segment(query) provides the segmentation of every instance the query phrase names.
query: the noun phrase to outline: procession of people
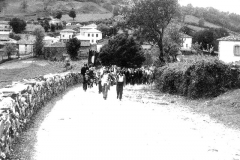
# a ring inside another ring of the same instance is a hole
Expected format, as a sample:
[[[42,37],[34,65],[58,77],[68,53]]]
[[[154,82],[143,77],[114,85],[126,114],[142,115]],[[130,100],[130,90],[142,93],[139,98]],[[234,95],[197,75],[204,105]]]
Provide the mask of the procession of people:
[[[91,64],[90,65],[84,64],[84,65],[81,69],[81,73],[83,77],[83,91],[87,91],[88,88],[92,88],[94,84],[95,85],[98,86],[98,93],[103,95],[103,99],[106,100],[108,96],[108,92],[111,88],[111,87],[116,85],[116,98],[120,100],[121,101],[122,100],[123,90],[124,86],[129,85],[152,84],[155,77],[154,76],[154,69],[153,67],[149,67],[133,68],[124,68],[118,67],[114,65],[110,66],[101,66],[97,68],[95,67]]]

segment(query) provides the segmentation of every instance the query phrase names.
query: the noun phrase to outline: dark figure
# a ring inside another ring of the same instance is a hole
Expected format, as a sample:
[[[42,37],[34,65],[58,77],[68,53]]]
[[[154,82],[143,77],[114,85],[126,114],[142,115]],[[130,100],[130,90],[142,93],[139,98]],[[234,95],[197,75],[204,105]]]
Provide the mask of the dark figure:
[[[122,71],[120,71],[120,72],[117,76],[117,83],[116,87],[117,93],[117,100],[119,97],[120,102],[122,99],[123,90],[123,86],[125,86],[126,82],[126,78]]]

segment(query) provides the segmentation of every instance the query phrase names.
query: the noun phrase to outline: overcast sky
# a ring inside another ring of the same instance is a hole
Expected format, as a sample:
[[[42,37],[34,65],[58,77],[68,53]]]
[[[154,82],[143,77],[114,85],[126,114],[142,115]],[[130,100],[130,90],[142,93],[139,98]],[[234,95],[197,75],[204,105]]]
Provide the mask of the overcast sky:
[[[217,9],[221,11],[227,12],[228,10],[231,13],[236,13],[240,15],[240,0],[178,0],[180,4],[185,6],[186,5],[191,3],[194,7],[212,7]]]

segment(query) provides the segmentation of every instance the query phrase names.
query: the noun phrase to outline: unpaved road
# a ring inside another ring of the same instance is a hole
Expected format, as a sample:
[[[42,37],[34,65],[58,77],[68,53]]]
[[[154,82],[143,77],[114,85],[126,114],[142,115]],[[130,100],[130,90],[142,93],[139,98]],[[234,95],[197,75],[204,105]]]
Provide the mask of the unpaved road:
[[[79,86],[68,90],[64,95],[53,100],[37,114],[34,121],[29,128],[23,133],[14,149],[14,155],[11,159],[34,160],[235,160],[240,159],[240,132],[226,127],[223,125],[215,122],[207,116],[192,113],[185,108],[172,104],[167,105],[163,102],[157,104],[149,103],[143,103],[131,101],[125,97],[121,102],[116,99],[115,87],[111,88],[109,96],[107,100],[103,100],[102,95],[97,94],[97,88],[93,88],[84,93],[81,88],[83,87]],[[125,89],[124,94],[126,95],[130,94]],[[129,86],[127,87],[135,89]]]

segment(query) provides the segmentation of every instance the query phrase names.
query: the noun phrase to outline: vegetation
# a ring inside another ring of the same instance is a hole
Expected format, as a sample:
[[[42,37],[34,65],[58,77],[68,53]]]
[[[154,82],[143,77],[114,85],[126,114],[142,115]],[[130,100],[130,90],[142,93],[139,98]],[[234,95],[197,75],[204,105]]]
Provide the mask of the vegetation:
[[[69,15],[72,19],[73,17],[73,21],[76,16],[76,14],[74,10],[72,9],[69,13]]]
[[[25,0],[22,1],[20,6],[23,11],[26,12],[26,10],[28,7],[28,2]]]
[[[143,63],[145,60],[145,58],[142,50],[139,44],[137,44],[133,38],[123,34],[115,36],[113,39],[112,38],[109,42],[109,43],[101,48],[100,55],[99,57],[103,65],[115,65],[123,67],[140,67]]]
[[[25,30],[26,26],[26,22],[24,20],[17,18],[13,18],[9,23],[9,25],[14,29],[12,30],[16,33],[20,33]]]
[[[34,43],[34,50],[35,56],[39,56],[43,55],[43,51],[44,45],[43,41],[44,37],[44,30],[41,29],[43,28],[36,28],[33,33],[36,37],[36,41]]]
[[[165,30],[174,17],[176,16],[178,8],[178,1],[176,0],[141,0],[136,2],[132,9],[130,14],[128,17],[128,23],[129,23],[131,27],[141,30],[141,33],[147,40],[152,42],[158,45],[160,52],[159,59],[161,62],[165,62],[164,57],[164,48],[163,41]]]
[[[21,39],[21,37],[20,36],[13,33],[10,33],[9,36],[9,38],[11,38],[17,41]]]
[[[169,64],[158,69],[156,77],[157,77],[156,81],[158,89],[165,92],[182,95],[192,98],[200,98],[207,97],[205,98],[213,97],[217,96],[231,89],[240,87],[240,84],[238,79],[239,73],[236,71],[231,69],[232,67],[223,63],[215,58],[207,56],[208,57],[202,56],[197,56],[193,59],[181,62]]]
[[[62,18],[62,12],[60,11],[56,13],[58,14],[55,16],[55,18],[60,19]]]
[[[74,60],[75,59],[77,58],[78,54],[78,52],[81,46],[81,42],[76,38],[73,38],[69,40],[66,44],[67,52],[70,56],[70,58]]]
[[[12,55],[14,51],[16,51],[14,44],[8,43],[6,43],[4,47],[4,51],[5,55],[7,55],[9,60],[10,58],[11,60],[11,55]]]

